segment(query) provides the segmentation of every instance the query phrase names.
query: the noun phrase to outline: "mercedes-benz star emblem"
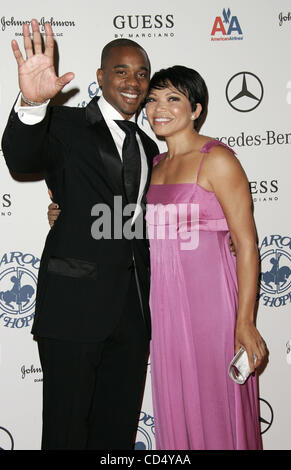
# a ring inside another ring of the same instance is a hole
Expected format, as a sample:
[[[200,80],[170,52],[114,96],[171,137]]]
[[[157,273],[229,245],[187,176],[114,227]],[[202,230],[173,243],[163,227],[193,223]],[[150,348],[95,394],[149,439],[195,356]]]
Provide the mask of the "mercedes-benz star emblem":
[[[261,398],[259,398],[260,404],[260,415],[259,420],[261,427],[261,434],[264,434],[271,426],[273,422],[273,411],[271,405],[265,400]]]
[[[231,107],[237,111],[242,112],[249,112],[253,110],[258,107],[262,100],[264,91],[263,86],[261,80],[257,76],[252,73],[248,72],[239,72],[232,77],[228,82],[226,88],[226,97],[228,102]]]

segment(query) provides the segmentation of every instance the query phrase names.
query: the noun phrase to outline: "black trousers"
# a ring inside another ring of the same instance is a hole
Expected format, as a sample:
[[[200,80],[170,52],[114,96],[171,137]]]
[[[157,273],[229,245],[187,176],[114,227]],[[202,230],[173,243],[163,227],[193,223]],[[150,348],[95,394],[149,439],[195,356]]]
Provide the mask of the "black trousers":
[[[106,340],[94,343],[82,343],[43,338],[38,339],[39,352],[43,373],[43,423],[42,450],[82,450],[86,449],[97,450],[133,450],[135,436],[142,398],[148,355],[149,343],[141,310],[134,273],[133,273],[125,309],[116,328]]]

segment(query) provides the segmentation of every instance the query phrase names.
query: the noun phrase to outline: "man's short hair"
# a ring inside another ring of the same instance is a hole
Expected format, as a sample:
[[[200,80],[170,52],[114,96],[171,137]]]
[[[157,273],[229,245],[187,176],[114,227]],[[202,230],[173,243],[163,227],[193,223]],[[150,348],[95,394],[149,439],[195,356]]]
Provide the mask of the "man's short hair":
[[[101,56],[101,68],[104,68],[105,66],[106,61],[112,49],[116,47],[133,47],[138,49],[144,53],[148,62],[149,66],[149,72],[150,70],[150,61],[148,57],[147,53],[143,47],[136,42],[129,39],[125,39],[121,38],[119,39],[113,40],[105,45],[102,51]]]

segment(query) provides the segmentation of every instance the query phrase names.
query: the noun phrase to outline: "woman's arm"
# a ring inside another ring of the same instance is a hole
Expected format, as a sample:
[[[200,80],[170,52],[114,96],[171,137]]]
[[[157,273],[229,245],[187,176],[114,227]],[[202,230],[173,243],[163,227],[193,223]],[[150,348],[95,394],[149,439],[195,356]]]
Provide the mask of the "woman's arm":
[[[235,353],[242,346],[247,350],[251,371],[255,369],[253,355],[257,357],[256,367],[259,366],[266,352],[264,342],[255,326],[255,308],[258,278],[258,251],[256,230],[252,212],[252,202],[247,178],[237,158],[229,151],[221,147],[215,147],[210,153],[205,163],[205,168],[210,183],[223,209],[229,228],[232,240],[235,247],[237,263],[238,293],[238,308],[235,335]]]

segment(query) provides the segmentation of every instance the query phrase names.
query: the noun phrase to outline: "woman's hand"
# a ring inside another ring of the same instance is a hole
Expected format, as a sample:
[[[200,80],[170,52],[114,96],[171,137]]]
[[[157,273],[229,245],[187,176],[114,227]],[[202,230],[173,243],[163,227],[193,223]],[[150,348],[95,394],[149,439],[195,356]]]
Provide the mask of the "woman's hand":
[[[251,322],[240,322],[239,319],[236,326],[235,335],[235,354],[237,353],[240,347],[242,347],[246,350],[248,357],[250,368],[250,372],[253,373],[256,368],[259,367],[267,352],[265,343],[255,325]],[[256,357],[256,363],[254,360],[254,354]]]
[[[52,202],[48,207],[48,211],[47,216],[48,214],[48,219],[50,227],[52,227],[57,219],[61,211],[59,208],[58,204]],[[50,189],[48,189],[48,192],[51,199],[53,201],[53,197],[52,193]]]
[[[236,256],[236,252],[235,247],[231,238],[230,236],[229,241],[229,247],[230,251],[233,256]]]
[[[48,207],[48,219],[50,227],[52,227],[57,219],[61,211],[60,210],[58,205],[54,203],[51,203]]]

